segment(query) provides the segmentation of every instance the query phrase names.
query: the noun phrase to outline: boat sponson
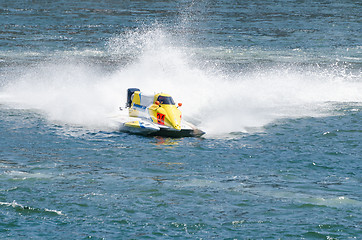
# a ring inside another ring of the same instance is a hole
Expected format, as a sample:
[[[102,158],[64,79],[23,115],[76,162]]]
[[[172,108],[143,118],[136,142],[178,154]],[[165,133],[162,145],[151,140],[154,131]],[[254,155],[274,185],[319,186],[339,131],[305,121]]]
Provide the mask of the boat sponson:
[[[154,136],[158,136],[173,137],[177,138],[184,137],[201,137],[201,136],[206,133],[198,129],[183,129],[179,131],[171,131],[167,129],[162,128],[158,131],[156,131],[149,134],[149,135]]]

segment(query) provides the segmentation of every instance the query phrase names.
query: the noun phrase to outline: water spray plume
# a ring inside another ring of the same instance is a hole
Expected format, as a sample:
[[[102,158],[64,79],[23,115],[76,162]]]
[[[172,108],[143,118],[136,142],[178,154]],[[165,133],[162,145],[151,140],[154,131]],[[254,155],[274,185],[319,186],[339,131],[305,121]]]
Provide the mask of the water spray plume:
[[[362,102],[362,81],[352,77],[334,69],[286,67],[261,68],[251,71],[218,69],[213,65],[207,65],[203,60],[208,56],[199,57],[195,60],[192,48],[177,47],[171,36],[161,29],[154,29],[145,31],[138,30],[114,37],[109,40],[106,55],[111,57],[128,58],[127,64],[121,64],[116,71],[106,73],[92,64],[58,60],[51,62],[21,69],[22,74],[15,77],[6,76],[6,82],[0,90],[1,101],[14,104],[19,107],[40,110],[50,121],[85,126],[91,126],[103,129],[110,126],[108,116],[125,104],[126,88],[137,87],[146,92],[166,92],[172,95],[177,102],[183,102],[182,111],[185,118],[198,123],[201,128],[209,134],[226,134],[232,132],[244,132],[251,128],[260,128],[277,119],[284,118],[310,116],[320,116],[331,113],[319,107],[322,102]]]

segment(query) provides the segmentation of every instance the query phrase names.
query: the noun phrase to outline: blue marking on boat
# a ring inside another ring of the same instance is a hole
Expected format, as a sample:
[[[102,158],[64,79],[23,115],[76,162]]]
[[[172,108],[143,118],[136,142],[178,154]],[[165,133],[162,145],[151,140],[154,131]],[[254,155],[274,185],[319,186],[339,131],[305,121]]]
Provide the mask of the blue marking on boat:
[[[145,110],[145,109],[148,107],[137,104],[132,105],[137,108],[140,108]]]

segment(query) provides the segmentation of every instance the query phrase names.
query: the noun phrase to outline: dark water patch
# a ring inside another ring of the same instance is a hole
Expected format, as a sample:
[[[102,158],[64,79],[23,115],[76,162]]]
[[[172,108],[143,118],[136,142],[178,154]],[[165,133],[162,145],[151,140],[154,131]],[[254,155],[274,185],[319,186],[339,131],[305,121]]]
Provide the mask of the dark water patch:
[[[302,204],[297,207],[304,209],[302,208],[322,208],[327,206],[325,206],[316,204],[308,203],[304,203],[306,204]]]
[[[326,239],[330,238],[330,236],[317,232],[306,232],[308,233],[304,233],[303,236],[304,237],[310,238],[321,239]]]

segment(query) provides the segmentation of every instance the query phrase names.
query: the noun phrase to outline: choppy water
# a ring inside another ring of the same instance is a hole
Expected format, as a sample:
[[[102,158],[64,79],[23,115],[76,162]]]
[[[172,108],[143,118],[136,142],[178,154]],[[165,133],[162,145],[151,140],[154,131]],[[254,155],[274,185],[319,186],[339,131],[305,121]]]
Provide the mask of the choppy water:
[[[362,147],[362,60],[361,20],[362,4],[358,1],[157,1],[65,1],[56,2],[32,1],[0,1],[0,239],[186,239],[360,239],[362,235],[362,177],[361,173]],[[183,115],[208,133],[202,138],[183,138],[179,139],[138,136],[120,132],[110,119],[124,103],[127,87],[137,87],[149,92],[163,91],[172,94],[177,102],[183,102]]]

